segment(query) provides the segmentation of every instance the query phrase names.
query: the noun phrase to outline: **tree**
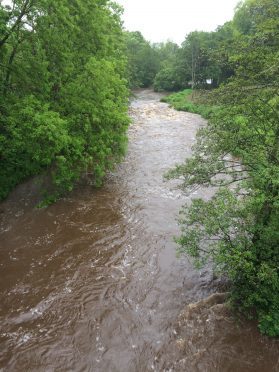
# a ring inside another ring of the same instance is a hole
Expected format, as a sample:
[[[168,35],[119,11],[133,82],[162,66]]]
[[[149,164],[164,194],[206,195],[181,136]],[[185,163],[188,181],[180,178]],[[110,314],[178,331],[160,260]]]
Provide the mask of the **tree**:
[[[2,93],[0,99],[0,198],[5,197],[12,188],[27,177],[47,171],[52,173],[57,196],[73,187],[75,181],[85,172],[92,175],[93,182],[99,185],[105,172],[123,154],[126,142],[126,131],[129,120],[127,116],[128,94],[126,75],[126,61],[124,37],[120,15],[122,9],[106,0],[60,0],[13,0],[10,6],[0,5],[0,89]]]
[[[177,67],[177,58],[179,51],[179,46],[171,41],[164,43],[156,44],[155,46],[158,52],[160,63],[160,68],[155,77],[154,82],[154,91],[175,91],[183,88],[181,81],[181,77],[179,73],[179,69]]]
[[[251,0],[243,3],[236,13],[234,20],[234,26],[238,31],[234,44],[234,49],[230,59],[235,66],[235,74],[228,82],[216,91],[213,100],[219,107],[206,128],[200,130],[193,157],[169,173],[169,177],[183,177],[182,189],[186,191],[196,186],[213,186],[218,188],[212,199],[208,201],[197,199],[182,208],[180,222],[183,234],[177,240],[180,245],[180,251],[190,254],[199,266],[208,260],[213,260],[215,270],[226,274],[232,283],[232,303],[248,315],[257,317],[261,331],[272,336],[279,335],[279,203],[279,66],[278,62],[279,52],[279,3],[275,0]],[[253,33],[245,26],[238,27],[243,12],[250,15],[249,21],[253,26]]]
[[[140,32],[136,31],[137,32],[126,32],[126,39],[128,62],[128,71],[130,86],[131,88],[144,87],[150,87],[153,83],[154,78],[159,68],[159,57],[156,48],[151,45],[148,41],[146,41]]]

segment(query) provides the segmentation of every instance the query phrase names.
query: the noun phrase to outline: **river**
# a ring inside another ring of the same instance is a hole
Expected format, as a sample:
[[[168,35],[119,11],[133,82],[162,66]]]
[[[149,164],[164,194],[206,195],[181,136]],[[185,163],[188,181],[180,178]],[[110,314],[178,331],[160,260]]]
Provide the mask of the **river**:
[[[175,219],[186,198],[176,187],[176,181],[164,182],[163,173],[190,155],[197,129],[206,122],[197,115],[175,111],[159,101],[160,95],[147,90],[140,90],[131,104],[130,113],[133,120],[129,130],[129,145],[126,158],[107,178],[103,187],[95,189],[87,185],[80,186],[68,196],[46,209],[36,209],[38,187],[33,180],[19,186],[0,207],[0,371],[81,371],[112,372],[175,371],[266,372],[279,370],[278,342],[260,336],[252,324],[236,327],[231,317],[212,313],[209,321],[208,314],[182,323],[177,320],[186,305],[206,297],[216,290],[217,283],[213,280],[210,268],[199,271],[194,270],[188,258],[176,258],[173,236],[180,233]],[[204,190],[190,196],[207,196]]]

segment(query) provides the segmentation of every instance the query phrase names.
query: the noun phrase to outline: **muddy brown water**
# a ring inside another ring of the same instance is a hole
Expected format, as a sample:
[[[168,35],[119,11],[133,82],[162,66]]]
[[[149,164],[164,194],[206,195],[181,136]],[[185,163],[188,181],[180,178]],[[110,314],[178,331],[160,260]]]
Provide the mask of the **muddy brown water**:
[[[35,209],[37,187],[32,180],[18,187],[0,207],[0,371],[176,371],[180,370],[201,371],[276,371],[278,367],[278,343],[260,336],[251,325],[236,327],[232,320],[219,328],[220,313],[210,320],[198,317],[177,328],[176,318],[186,305],[208,296],[214,290],[211,269],[197,272],[186,258],[176,259],[173,236],[179,233],[175,218],[186,197],[175,188],[175,182],[164,182],[162,177],[165,171],[191,154],[191,146],[195,139],[196,130],[205,123],[199,116],[175,111],[159,101],[160,95],[147,90],[138,91],[129,111],[134,121],[129,130],[129,146],[126,158],[108,177],[104,186],[98,190],[82,185],[68,197],[45,209]],[[184,345],[183,354],[178,342]]]

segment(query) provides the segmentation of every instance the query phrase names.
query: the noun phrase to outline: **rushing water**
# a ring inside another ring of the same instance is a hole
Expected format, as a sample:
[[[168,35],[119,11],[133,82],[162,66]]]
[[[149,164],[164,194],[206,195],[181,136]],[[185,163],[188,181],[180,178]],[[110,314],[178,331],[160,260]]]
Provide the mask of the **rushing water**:
[[[199,116],[175,111],[159,101],[160,96],[149,91],[140,91],[131,105],[130,114],[134,121],[129,130],[129,149],[124,162],[109,176],[104,186],[97,190],[87,186],[81,186],[68,197],[45,209],[36,209],[36,184],[31,181],[19,187],[0,207],[1,224],[0,229],[0,371],[78,371],[127,372],[186,370],[185,364],[178,362],[181,358],[181,347],[177,347],[176,335],[180,332],[175,321],[185,305],[207,296],[213,290],[211,270],[195,271],[188,260],[176,258],[173,236],[179,232],[175,218],[185,198],[175,187],[175,183],[162,181],[164,172],[190,154],[196,131],[204,122]],[[276,370],[278,345],[262,337],[253,329],[249,342],[243,343],[241,331],[235,334],[230,327],[217,327],[208,329],[209,325],[200,316],[195,323],[189,321],[191,328],[188,340],[193,347],[188,350],[184,347],[184,353],[190,352],[192,357],[190,371],[234,371],[230,366],[238,366],[237,371],[254,371],[261,372]],[[218,363],[223,349],[228,361],[227,365]],[[200,350],[208,349],[213,351],[202,355],[202,364],[198,363]],[[239,353],[243,363],[233,364],[239,360]],[[252,364],[255,369],[248,369]]]

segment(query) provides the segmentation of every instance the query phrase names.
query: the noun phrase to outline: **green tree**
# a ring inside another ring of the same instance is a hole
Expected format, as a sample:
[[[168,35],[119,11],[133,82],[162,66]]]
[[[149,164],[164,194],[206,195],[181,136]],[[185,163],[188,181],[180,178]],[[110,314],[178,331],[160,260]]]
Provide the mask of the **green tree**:
[[[106,0],[62,0],[58,2],[53,0],[13,0],[10,6],[0,6],[0,89],[2,93],[0,99],[0,198],[4,198],[15,185],[30,176],[46,171],[52,173],[57,195],[71,188],[82,173],[92,174],[95,183],[99,185],[106,169],[110,168],[123,154],[126,142],[128,94],[126,77],[126,66],[125,43],[120,16],[121,8]]]
[[[160,68],[155,77],[154,82],[154,91],[175,91],[184,87],[181,83],[181,77],[180,72],[177,66],[177,60],[178,54],[180,49],[178,45],[170,41],[164,43],[156,44],[155,46],[158,52],[160,63]]]
[[[272,336],[279,335],[279,203],[279,66],[279,26],[279,3],[275,0],[251,0],[243,3],[237,11],[234,20],[234,26],[238,32],[234,44],[234,49],[230,59],[235,66],[234,76],[222,87],[217,90],[213,98],[214,103],[219,105],[219,109],[215,112],[206,128],[200,130],[193,157],[169,173],[169,177],[183,177],[182,189],[187,190],[199,186],[213,186],[218,188],[212,199],[208,201],[198,199],[182,209],[180,222],[183,234],[177,239],[181,252],[186,252],[193,257],[199,266],[209,259],[213,261],[215,270],[228,275],[232,285],[232,301],[238,308],[251,316],[257,317],[261,331]],[[250,15],[249,24],[253,25],[253,33],[248,30],[246,23],[246,16],[242,17],[243,12]]]
[[[126,39],[128,62],[128,71],[130,86],[132,88],[144,87],[148,87],[152,86],[154,78],[159,68],[159,57],[157,51],[149,42],[145,40],[141,33],[138,31],[133,32],[126,32]]]

